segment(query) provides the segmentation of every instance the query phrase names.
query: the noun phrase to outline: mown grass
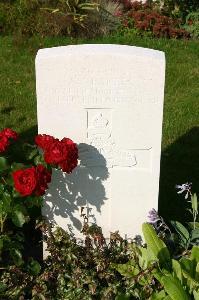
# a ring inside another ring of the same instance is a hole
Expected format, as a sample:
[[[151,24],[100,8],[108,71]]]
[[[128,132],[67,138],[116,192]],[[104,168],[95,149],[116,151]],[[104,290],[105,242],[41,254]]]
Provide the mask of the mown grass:
[[[163,51],[165,52],[167,65],[166,70],[166,80],[164,113],[162,147],[161,173],[160,182],[160,201],[159,208],[162,215],[171,219],[178,215],[179,219],[183,219],[185,215],[185,204],[181,198],[176,198],[175,184],[188,181],[193,182],[193,189],[199,193],[199,41],[186,41],[154,39],[141,37],[116,35],[88,41],[62,38],[49,38],[43,39],[36,37],[26,41],[14,40],[10,37],[0,37],[0,112],[1,128],[7,127],[11,127],[30,139],[37,131],[36,103],[35,86],[35,76],[34,61],[36,53],[39,48],[80,43],[99,43],[122,44],[146,47]]]

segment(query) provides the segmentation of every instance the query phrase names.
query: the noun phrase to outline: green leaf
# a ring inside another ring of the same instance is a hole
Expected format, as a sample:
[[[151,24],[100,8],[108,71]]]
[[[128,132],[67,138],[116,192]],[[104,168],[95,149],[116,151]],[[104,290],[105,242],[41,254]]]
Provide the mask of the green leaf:
[[[131,297],[124,294],[122,294],[117,296],[116,296],[115,300],[129,300],[130,298]]]
[[[5,189],[5,185],[1,183],[0,184],[0,193],[3,193]]]
[[[15,163],[12,163],[11,167],[12,171],[14,171],[26,168],[26,165],[22,164],[24,163],[19,163],[13,162]]]
[[[151,297],[150,300],[164,300],[166,295],[164,290],[159,291],[161,292],[154,292]]]
[[[0,172],[3,171],[8,170],[10,167],[8,161],[5,157],[0,157]]]
[[[199,222],[194,222],[196,223],[192,222],[188,222],[189,227],[192,229],[194,229],[194,227],[197,229],[199,229]]]
[[[23,145],[23,149],[25,150],[25,157],[27,160],[31,160],[32,159],[37,155],[38,155],[39,151],[37,147],[37,146],[26,143],[26,144]]]
[[[199,283],[199,261],[196,266],[195,275],[196,282],[197,280]]]
[[[191,198],[192,208],[195,213],[198,213],[198,205],[197,196],[195,192],[192,196],[191,194]]]
[[[194,290],[193,292],[194,298],[194,300],[199,300],[199,292]]]
[[[15,209],[12,214],[12,222],[13,222],[15,226],[20,227],[22,227],[26,221],[26,219],[22,211],[17,209]]]
[[[0,202],[0,214],[6,214],[10,212],[11,210],[11,205],[12,199],[9,193],[5,192],[2,195],[2,200]]]
[[[154,268],[156,269],[152,270],[152,273],[155,278],[161,283],[161,279],[163,275],[162,270],[159,270],[158,268]]]
[[[187,273],[193,278],[194,278],[195,270],[196,265],[194,261],[184,257],[182,257],[179,262],[180,262],[180,263],[182,270],[183,270]]]
[[[149,252],[149,249],[141,247],[140,249],[141,253],[141,255],[139,257],[139,263],[140,267],[144,270],[150,265],[150,263],[154,262],[154,258],[155,260],[154,256],[150,250]]]
[[[199,246],[193,246],[191,252],[191,254],[190,259],[193,260],[195,260],[198,264],[199,260]]]
[[[38,155],[34,157],[34,162],[36,165],[40,164],[44,164],[42,165],[46,166],[46,161],[45,163],[44,159],[42,155]]]
[[[186,277],[187,281],[187,286],[189,286],[189,289],[192,290],[196,288],[199,288],[199,283],[196,278],[196,270],[197,266],[195,262],[195,261],[188,259],[184,257],[183,256],[180,260],[180,262],[182,269],[182,273],[185,279]]]
[[[172,259],[172,264],[173,272],[174,270],[176,277],[180,280],[181,284],[183,279],[182,274],[182,269],[180,263],[176,260]]]
[[[174,276],[171,275],[167,276],[163,276],[162,279],[162,283],[164,287],[165,290],[171,298],[173,300],[189,300],[189,298],[187,294],[183,288],[183,287],[178,279],[173,277]]]
[[[190,236],[189,232],[180,222],[176,221],[171,221],[171,223],[174,228],[180,237],[181,241],[182,242],[184,247],[187,248],[189,244],[190,240]]]
[[[41,270],[41,266],[40,265],[36,260],[32,259],[31,260],[28,265],[27,267],[28,271],[30,274],[35,276],[39,274]]]
[[[112,264],[113,267],[122,275],[126,277],[132,278],[130,277],[135,276],[138,274],[139,274],[139,270],[138,265],[137,267],[134,261],[130,261],[124,264]]]
[[[145,240],[147,244],[147,246],[151,251],[155,257],[159,260],[160,264],[166,268],[170,268],[171,262],[171,260],[169,252],[165,244],[157,235],[154,229],[151,224],[145,223],[142,226],[142,228]]]
[[[199,239],[199,229],[198,228],[193,230],[192,230],[190,238],[191,242],[192,241]]]
[[[4,292],[7,288],[7,285],[4,283],[0,282],[0,293]]]
[[[0,252],[3,248],[3,240],[0,236]]]
[[[24,262],[22,258],[22,254],[21,253],[18,249],[14,248],[10,249],[10,254],[14,262],[17,266],[21,266]]]

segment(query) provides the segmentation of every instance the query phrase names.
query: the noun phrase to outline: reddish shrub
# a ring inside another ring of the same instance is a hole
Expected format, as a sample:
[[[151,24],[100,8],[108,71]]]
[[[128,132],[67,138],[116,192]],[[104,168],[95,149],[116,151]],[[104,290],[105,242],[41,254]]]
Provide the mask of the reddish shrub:
[[[181,23],[181,19],[174,19],[167,16],[163,15],[159,12],[153,9],[152,5],[149,2],[143,3],[139,1],[136,1],[132,3],[128,0],[124,0],[126,4],[123,4],[126,10],[128,6],[128,11],[124,14],[123,19],[123,23],[124,27],[129,27],[129,28],[133,27],[141,31],[147,31],[152,33],[154,37],[178,38],[187,38],[191,35],[183,29],[180,28]]]

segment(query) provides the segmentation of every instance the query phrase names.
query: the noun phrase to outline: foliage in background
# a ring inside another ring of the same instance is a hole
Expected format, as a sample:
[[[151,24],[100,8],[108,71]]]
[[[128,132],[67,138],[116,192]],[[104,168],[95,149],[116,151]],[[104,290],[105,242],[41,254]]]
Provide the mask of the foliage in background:
[[[122,25],[121,29],[124,33],[129,30],[135,29],[138,34],[146,34],[154,37],[161,38],[188,38],[190,35],[186,30],[182,28],[182,21],[179,19],[175,19],[171,17],[162,14],[162,12],[157,8],[155,4],[149,2],[143,3],[135,1],[137,2],[126,2],[124,8],[125,6],[125,12],[120,14],[121,21]]]
[[[187,14],[195,12],[199,7],[193,0],[188,3],[175,1],[153,1],[149,0],[144,3],[140,1],[120,0],[34,0],[20,0],[8,1],[0,0],[0,33],[4,34],[11,33],[29,36],[36,34],[43,36],[68,36],[91,37],[96,36],[105,35],[118,30],[121,26],[121,33],[128,28],[136,33],[149,34],[156,37],[183,38],[189,37],[190,33],[196,32],[197,21],[192,15],[194,24],[190,30],[186,31],[187,26],[183,27],[186,21]],[[197,37],[197,33],[193,36]]]
[[[197,0],[159,0],[155,2],[159,2],[161,8],[163,13],[171,16],[183,18],[181,19],[185,20],[186,16],[191,12],[197,12],[195,11],[199,10],[199,1]]]
[[[109,1],[75,0],[18,0],[11,2],[7,2],[0,0],[0,33],[6,34],[9,33],[16,33],[24,35],[31,35],[38,34],[42,36],[55,36],[59,35],[66,36],[89,35],[93,31],[93,35],[107,33],[111,31],[115,27],[118,22],[117,18],[111,13],[119,6],[115,2]]]
[[[188,14],[186,18],[186,22],[184,26],[185,30],[190,33],[193,38],[199,38],[199,11],[195,12],[192,12]]]

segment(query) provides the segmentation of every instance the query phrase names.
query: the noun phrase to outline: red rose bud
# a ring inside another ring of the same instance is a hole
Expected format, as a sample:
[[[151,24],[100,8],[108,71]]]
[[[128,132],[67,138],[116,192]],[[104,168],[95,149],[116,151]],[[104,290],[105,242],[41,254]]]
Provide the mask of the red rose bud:
[[[56,141],[58,139],[56,139],[52,136],[44,134],[40,135],[42,134],[40,134],[35,137],[35,141],[36,145],[37,145],[43,150],[47,150],[49,146],[50,146],[52,142]]]
[[[6,151],[8,147],[10,144],[9,138],[10,139],[14,139],[15,141],[18,137],[18,134],[16,132],[9,128],[7,128],[3,129],[0,133],[0,152],[2,152]]]
[[[33,194],[37,184],[37,176],[36,172],[35,167],[31,167],[24,170],[18,170],[14,172],[13,171],[14,186],[17,191],[23,196],[28,196],[32,194]]]
[[[0,133],[0,152],[4,152],[6,150],[10,143],[9,142],[8,138]]]
[[[1,135],[2,134],[8,138],[11,138],[15,140],[19,137],[18,136],[17,132],[16,132],[9,128],[5,128],[5,129],[1,131]]]

